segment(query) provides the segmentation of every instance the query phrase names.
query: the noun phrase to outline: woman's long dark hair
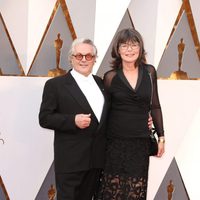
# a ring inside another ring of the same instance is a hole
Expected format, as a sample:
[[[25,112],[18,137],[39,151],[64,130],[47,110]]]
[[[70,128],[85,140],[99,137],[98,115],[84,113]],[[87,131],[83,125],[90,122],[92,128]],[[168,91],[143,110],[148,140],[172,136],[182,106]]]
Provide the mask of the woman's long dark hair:
[[[129,29],[124,29],[118,32],[115,38],[112,49],[111,55],[113,59],[112,64],[111,62],[111,67],[116,69],[118,68],[122,68],[122,61],[121,57],[119,53],[119,48],[122,43],[133,42],[133,43],[137,42],[139,44],[140,50],[138,59],[136,61],[135,66],[137,67],[141,64],[146,62],[145,54],[146,54],[144,49],[144,45],[142,37],[138,31],[132,28],[127,28]]]

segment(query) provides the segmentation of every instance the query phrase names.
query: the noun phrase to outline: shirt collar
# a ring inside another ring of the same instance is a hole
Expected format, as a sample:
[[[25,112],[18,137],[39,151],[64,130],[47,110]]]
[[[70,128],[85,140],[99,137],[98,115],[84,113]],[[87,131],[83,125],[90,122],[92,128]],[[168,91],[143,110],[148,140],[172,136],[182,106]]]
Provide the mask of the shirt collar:
[[[86,81],[94,79],[93,78],[92,73],[91,73],[87,76],[85,76],[76,71],[77,70],[72,69],[71,72],[72,76],[77,80]]]

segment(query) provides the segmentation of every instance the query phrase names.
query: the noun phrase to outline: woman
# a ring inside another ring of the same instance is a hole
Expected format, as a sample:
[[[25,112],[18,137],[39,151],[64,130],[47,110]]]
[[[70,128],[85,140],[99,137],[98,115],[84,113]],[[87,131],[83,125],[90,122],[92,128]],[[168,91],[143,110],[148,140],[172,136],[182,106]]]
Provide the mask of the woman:
[[[146,64],[145,56],[145,52],[141,35],[136,30],[130,29],[124,29],[117,34],[112,50],[112,55],[113,59],[112,66],[113,69],[105,74],[104,79],[105,86],[107,91],[110,96],[111,104],[111,108],[108,123],[107,135],[108,139],[105,168],[101,183],[101,187],[97,199],[100,200],[145,200],[146,198],[148,177],[149,159],[149,132],[148,123],[147,123],[150,110],[153,120],[153,122],[159,138],[157,157],[161,157],[164,152],[164,135],[162,115],[157,88],[157,77],[155,68],[151,65]]]

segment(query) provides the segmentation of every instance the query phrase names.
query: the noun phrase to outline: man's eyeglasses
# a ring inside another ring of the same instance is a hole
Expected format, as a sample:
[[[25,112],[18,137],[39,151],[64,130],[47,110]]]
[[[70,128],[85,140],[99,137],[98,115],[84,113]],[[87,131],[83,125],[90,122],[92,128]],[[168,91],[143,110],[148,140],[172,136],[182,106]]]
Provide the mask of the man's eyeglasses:
[[[139,44],[137,43],[122,43],[120,46],[120,48],[123,50],[127,50],[130,46],[131,49],[135,50],[139,48]]]
[[[85,55],[83,55],[79,53],[80,54],[72,55],[73,56],[78,60],[80,61],[84,58],[82,57],[85,57],[85,60],[90,61],[95,57],[95,56],[89,53]]]

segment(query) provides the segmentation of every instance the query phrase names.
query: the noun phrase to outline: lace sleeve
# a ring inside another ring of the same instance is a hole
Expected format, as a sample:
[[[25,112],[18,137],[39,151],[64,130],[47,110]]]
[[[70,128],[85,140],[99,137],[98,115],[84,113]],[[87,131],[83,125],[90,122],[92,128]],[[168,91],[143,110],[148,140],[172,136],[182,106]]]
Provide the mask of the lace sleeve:
[[[116,74],[116,71],[115,70],[111,70],[109,71],[104,74],[104,78],[103,79],[105,89],[107,96],[108,104],[110,109],[111,103],[111,93],[110,89],[113,78]]]
[[[148,69],[151,75],[152,79],[153,89],[152,100],[151,113],[153,121],[153,123],[157,132],[158,136],[164,136],[163,120],[161,107],[160,105],[158,92],[157,83],[157,74],[155,68],[149,64]]]
[[[109,71],[104,74],[104,78],[103,79],[105,88],[107,91],[108,93],[109,91],[109,89],[111,85],[113,78],[116,74],[116,71],[115,70],[111,70]]]

